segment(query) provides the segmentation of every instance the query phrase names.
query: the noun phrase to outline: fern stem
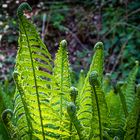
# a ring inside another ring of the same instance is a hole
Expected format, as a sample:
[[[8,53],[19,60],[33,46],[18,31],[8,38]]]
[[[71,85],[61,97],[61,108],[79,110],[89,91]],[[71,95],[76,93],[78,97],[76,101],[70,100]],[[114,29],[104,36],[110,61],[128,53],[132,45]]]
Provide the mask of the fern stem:
[[[70,92],[71,102],[73,102],[75,106],[76,103],[76,98],[78,94],[78,92],[77,88],[76,88],[72,86],[70,89]],[[70,121],[70,135],[72,134],[72,121]],[[70,140],[71,140],[72,137],[70,136]]]
[[[24,27],[23,22],[21,17],[18,18],[21,20],[21,24],[25,33],[27,40],[27,42],[29,50],[31,61],[32,68],[33,72],[34,82],[36,90],[37,100],[39,112],[40,121],[42,132],[42,134],[43,140],[45,140],[45,133],[43,125],[43,119],[41,111],[40,101],[39,96],[38,87],[37,83],[36,74],[35,70],[34,65],[32,54],[31,47],[29,41],[28,36],[26,32],[26,29]]]
[[[61,117],[63,117],[62,112],[63,114],[63,83],[64,77],[63,79],[64,73],[64,59],[65,61],[64,56],[64,50],[67,45],[67,44],[66,40],[62,40],[60,43],[60,46],[62,50],[61,53],[62,53],[61,56],[62,56],[61,61],[61,75],[60,88],[61,93],[60,98],[60,115],[61,119],[60,124],[60,126],[63,118]]]
[[[78,137],[79,135],[79,140],[85,140],[84,132],[83,129],[84,131],[83,127],[78,119],[76,115],[76,107],[74,103],[72,102],[70,102],[67,107],[67,111],[71,120],[71,121],[74,125],[77,131]]]
[[[70,121],[70,129],[69,127],[70,135],[69,140],[73,139],[72,138],[71,133],[72,135],[72,121]]]
[[[100,109],[98,101],[98,96],[97,95],[95,86],[92,87],[95,95],[96,102],[98,114],[99,122],[99,126],[100,136],[100,140],[103,140],[102,131],[101,117],[100,113]]]
[[[95,93],[95,98],[96,102],[97,110],[99,121],[98,120],[99,126],[99,134],[100,140],[103,140],[102,125],[101,120],[101,116],[99,102],[96,90],[96,86],[100,86],[99,83],[98,78],[97,80],[98,74],[96,71],[92,71],[94,72],[91,72],[89,79],[90,85],[91,85],[92,93],[92,97],[91,95],[92,99],[92,103],[94,100],[94,95]],[[91,137],[92,135],[91,136],[92,131],[90,134],[91,139],[93,138]]]
[[[62,117],[63,107],[62,109],[63,103],[63,96],[62,98],[63,90],[63,79],[64,65],[64,57],[63,59],[64,55],[63,57],[64,51],[63,52],[64,48],[62,47],[64,47],[62,41],[60,44],[62,50],[61,53],[62,51],[61,57],[62,55],[61,64],[61,79],[60,86],[61,90],[60,88],[61,92],[60,99],[60,114],[61,118],[60,125],[62,121]]]

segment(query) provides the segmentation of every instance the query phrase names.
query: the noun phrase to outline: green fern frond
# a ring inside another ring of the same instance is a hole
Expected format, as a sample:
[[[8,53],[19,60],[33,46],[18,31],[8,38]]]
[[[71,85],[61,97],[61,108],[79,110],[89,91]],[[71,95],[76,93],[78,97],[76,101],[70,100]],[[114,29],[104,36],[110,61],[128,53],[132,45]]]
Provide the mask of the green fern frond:
[[[126,101],[126,102],[128,113],[131,112],[132,109],[134,104],[135,96],[136,96],[135,93],[135,85],[136,77],[139,67],[139,63],[140,62],[136,61],[136,65],[135,66],[131,71],[128,76],[127,80],[126,81],[126,86],[125,84],[122,88],[122,91],[125,97]]]
[[[95,87],[97,88],[96,90],[99,101],[99,106],[101,106],[102,117],[104,116],[103,121],[105,121],[101,123],[105,124],[107,120],[105,118],[107,114],[107,106],[105,100],[105,96],[102,89],[102,85],[103,69],[103,44],[100,42],[95,45],[95,54],[94,54],[92,62],[90,66],[90,69],[88,73],[86,78],[85,79],[84,85],[82,89],[81,93],[78,94],[78,101],[77,101],[79,105],[78,116],[78,118],[82,124],[85,128],[87,135],[90,135],[90,138],[95,137],[93,138],[97,138],[99,135],[99,123],[98,125],[99,116],[97,112],[97,108],[96,104],[97,102],[95,99],[95,95],[93,91],[89,82],[89,77],[92,71],[96,71],[98,74],[99,86]]]
[[[52,62],[51,56],[43,42],[41,40],[38,34],[34,25],[28,21],[22,13],[22,10],[30,9],[26,2],[24,6],[19,7],[18,12],[20,33],[19,38],[19,49],[17,55],[14,75],[17,87],[17,90],[15,94],[15,108],[14,113],[16,117],[16,121],[17,127],[19,131],[20,139],[43,139],[41,140],[50,139],[57,139],[56,135],[57,136],[62,135],[69,135],[68,131],[63,131],[59,130],[60,124],[56,123],[60,119],[58,113],[50,105],[51,96],[50,95],[51,91],[50,86],[52,83],[52,76],[51,74],[52,70],[52,66],[51,62]]]
[[[103,73],[103,66],[104,60],[103,47],[103,43],[101,42],[97,42],[99,43],[96,43],[94,48],[95,52],[95,53],[92,60],[90,67],[90,68],[84,81],[83,87],[81,91],[80,93],[79,91],[78,97],[78,101],[77,101],[79,105],[80,106],[82,99],[82,98],[86,98],[87,95],[88,97],[88,94],[84,93],[86,90],[86,88],[90,87],[89,80],[89,76],[92,71],[97,71],[99,73],[99,77],[100,81],[102,81]]]
[[[139,140],[140,138],[140,85],[138,85],[137,88],[137,94],[135,104],[133,108],[128,117],[126,124],[126,132],[124,140]]]
[[[96,139],[96,138],[102,140],[103,140],[103,133],[104,127],[106,127],[109,121],[108,115],[108,111],[106,102],[104,93],[102,87],[102,86],[98,78],[98,73],[96,71],[92,71],[90,75],[89,80],[91,86],[92,102],[92,119],[91,123],[90,138],[92,138],[92,137]]]
[[[120,97],[120,99],[122,106],[125,117],[126,119],[128,115],[128,111],[125,97],[123,93],[122,94],[122,89],[121,89],[124,84],[124,82],[123,81],[119,81],[118,83],[117,81],[117,87],[116,88]]]
[[[106,100],[109,113],[110,121],[110,123],[108,125],[109,130],[108,133],[113,137],[117,135],[119,136],[120,135],[123,133],[123,129],[125,122],[125,118],[121,102],[119,94],[115,93],[113,89],[106,95]]]
[[[64,40],[60,42],[60,44],[59,49],[56,55],[56,57],[54,63],[53,76],[53,80],[52,89],[53,91],[51,95],[51,104],[54,110],[59,113],[60,120],[58,120],[60,125],[60,130],[63,130],[63,128],[70,129],[68,128],[69,124],[69,121],[67,117],[68,116],[66,107],[68,102],[70,101],[70,96],[69,91],[71,84],[70,73],[67,49],[67,44],[66,40]]]

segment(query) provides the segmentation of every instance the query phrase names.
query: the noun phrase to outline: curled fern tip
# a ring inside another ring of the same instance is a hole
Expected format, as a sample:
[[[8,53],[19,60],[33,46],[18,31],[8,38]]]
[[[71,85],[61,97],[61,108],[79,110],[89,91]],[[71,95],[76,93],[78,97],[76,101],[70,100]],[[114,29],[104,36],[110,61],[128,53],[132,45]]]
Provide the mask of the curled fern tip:
[[[1,116],[3,121],[5,122],[6,118],[9,117],[11,118],[13,115],[13,113],[11,109],[7,109],[2,112],[2,116]]]
[[[97,77],[98,79],[98,75],[97,71],[92,71],[89,77],[89,81],[91,85],[96,85],[98,82]]]
[[[60,43],[61,46],[65,48],[67,45],[67,41],[66,40],[62,40]]]
[[[74,103],[78,94],[78,89],[74,87],[71,87],[70,89],[70,93],[71,99]]]
[[[18,17],[24,16],[22,15],[24,14],[23,11],[25,10],[32,11],[32,9],[28,3],[26,2],[22,2],[24,3],[21,3],[17,10],[17,13]]]
[[[71,103],[68,103],[67,107],[67,111],[70,116],[73,116],[74,115],[76,111],[76,107],[74,103],[73,102],[69,102]]]
[[[97,49],[103,49],[103,43],[101,42],[97,42],[95,45],[94,49],[96,50]]]

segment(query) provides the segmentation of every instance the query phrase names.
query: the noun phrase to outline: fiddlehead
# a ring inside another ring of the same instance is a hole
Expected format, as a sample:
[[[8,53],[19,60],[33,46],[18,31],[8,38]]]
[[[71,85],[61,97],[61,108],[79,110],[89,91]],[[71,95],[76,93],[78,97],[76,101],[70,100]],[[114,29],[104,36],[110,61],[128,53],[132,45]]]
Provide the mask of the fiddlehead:
[[[3,111],[2,116],[1,116],[3,121],[5,125],[8,125],[10,119],[12,118],[13,114],[12,110],[8,109],[7,109]]]
[[[76,115],[76,107],[74,103],[72,102],[70,102],[67,106],[67,111],[71,120],[74,125],[76,129],[80,140],[85,140],[85,137],[83,131],[84,130],[83,127],[78,119]]]
[[[21,15],[22,17],[24,13],[22,12],[25,10],[31,11],[32,9],[28,3],[27,2],[23,2],[22,5],[21,3],[17,10],[17,14],[20,19]]]
[[[60,43],[60,47],[61,46],[64,48],[68,47],[67,46],[67,41],[66,40],[62,40]]]
[[[12,110],[8,109],[4,110],[1,117],[7,131],[9,135],[12,140],[17,140],[18,139],[17,130],[13,124],[12,125],[11,119],[13,115],[13,114]]]
[[[100,81],[98,79],[98,75],[97,71],[92,71],[89,77],[89,82],[91,86],[92,92],[92,94],[95,94],[96,106],[97,106],[98,118],[99,122],[98,120],[99,124],[99,129],[100,135],[99,133],[100,137],[100,140],[103,140],[102,127],[101,118],[100,109],[99,102],[96,90],[96,87],[100,87]],[[92,134],[93,135],[91,130],[90,134],[90,138],[92,138]],[[93,95],[92,97],[92,102],[94,102]],[[93,115],[94,117],[94,114]]]
[[[91,86],[92,84],[93,88],[95,86],[99,86],[100,84],[99,85],[98,75],[97,71],[93,71],[93,73],[92,71],[89,77],[89,82]]]
[[[71,100],[75,105],[76,98],[78,94],[78,92],[77,88],[73,87],[70,88],[70,94]]]
[[[76,98],[78,94],[78,92],[77,88],[76,88],[72,86],[70,89],[70,93],[71,101],[72,102],[75,104],[76,102]],[[72,131],[72,119],[70,122],[70,132],[73,132]],[[73,133],[71,133],[71,134],[72,134]]]

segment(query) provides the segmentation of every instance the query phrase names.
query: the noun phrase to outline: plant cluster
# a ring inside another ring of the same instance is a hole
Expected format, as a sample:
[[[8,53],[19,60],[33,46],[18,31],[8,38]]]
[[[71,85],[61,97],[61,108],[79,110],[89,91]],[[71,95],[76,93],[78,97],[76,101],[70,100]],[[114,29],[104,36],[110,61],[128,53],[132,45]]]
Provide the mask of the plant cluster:
[[[114,139],[129,140],[140,140],[140,85],[135,85],[136,76],[139,68],[139,62],[136,60],[136,64],[131,71],[127,79],[119,82],[113,87],[110,78],[110,74],[103,75],[104,67],[104,50],[103,43],[101,42],[96,43],[94,49],[94,55],[87,75],[85,77],[83,70],[81,71],[78,82],[72,85],[71,80],[70,64],[68,58],[67,44],[66,40],[62,40],[57,53],[54,62],[46,46],[40,38],[35,26],[24,16],[24,11],[31,11],[31,7],[25,2],[19,6],[17,12],[19,23],[19,28],[20,32],[18,41],[19,47],[16,59],[15,69],[13,75],[16,86],[16,90],[14,96],[14,107],[5,109],[1,114],[1,121],[6,129],[10,140],[50,140],[56,139],[83,140],[110,140]],[[135,91],[135,86],[138,89]],[[0,137],[3,138],[1,133]],[[3,110],[1,106],[0,110]]]

